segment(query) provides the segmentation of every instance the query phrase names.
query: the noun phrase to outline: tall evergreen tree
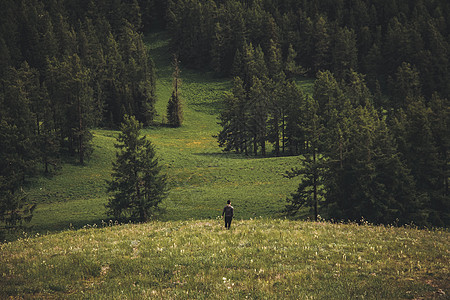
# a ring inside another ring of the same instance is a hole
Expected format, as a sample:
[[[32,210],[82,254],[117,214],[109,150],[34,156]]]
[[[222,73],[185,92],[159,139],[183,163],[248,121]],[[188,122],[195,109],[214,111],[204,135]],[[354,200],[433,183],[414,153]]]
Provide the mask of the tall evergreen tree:
[[[320,139],[323,132],[323,128],[318,115],[318,103],[310,97],[307,97],[303,109],[302,130],[305,134],[305,139],[307,144],[303,159],[301,158],[302,166],[298,168],[293,168],[285,174],[286,177],[291,178],[301,176],[301,181],[296,192],[292,194],[288,200],[288,204],[285,209],[291,214],[297,213],[299,209],[305,206],[313,209],[315,222],[318,220],[319,212],[319,203],[323,201],[325,192],[323,188],[323,176],[325,164],[324,156],[320,154]]]
[[[301,153],[304,148],[305,137],[300,124],[302,123],[305,101],[306,103],[306,98],[302,90],[298,88],[294,82],[288,81],[285,85],[282,95],[282,147],[283,153],[286,153],[290,155],[297,155]]]
[[[443,174],[442,173],[442,162],[432,134],[432,112],[430,108],[426,106],[422,97],[420,97],[409,101],[405,111],[401,110],[398,112],[394,120],[393,130],[398,140],[399,145],[399,149],[404,156],[408,166],[415,181],[417,187],[417,191],[421,197],[421,206],[428,211],[432,210],[432,218],[431,222],[435,225],[442,226],[444,220],[440,219],[440,213],[436,214],[436,210],[433,206],[442,207],[438,203],[442,202],[442,183]]]
[[[437,158],[439,166],[437,170],[437,179],[435,187],[432,193],[430,222],[439,226],[447,226],[450,222],[450,193],[449,187],[450,173],[449,163],[450,155],[450,104],[448,99],[442,98],[434,93],[429,104],[431,110],[431,114],[429,118],[430,122],[431,130],[436,148],[438,157]]]
[[[330,59],[329,61],[330,49],[330,39],[328,25],[327,20],[323,16],[319,16],[315,22],[313,30],[312,37],[314,43],[313,66],[315,72],[322,71],[329,69],[329,65]]]
[[[30,222],[33,214],[36,204],[29,204],[28,200],[22,188],[24,181],[24,171],[29,167],[26,158],[22,154],[29,149],[29,142],[27,138],[16,125],[9,124],[5,119],[0,119],[0,143],[2,146],[0,150],[0,238],[3,239],[6,231],[17,229],[18,226],[22,225],[23,221]]]
[[[181,127],[183,120],[183,115],[180,91],[181,84],[180,71],[178,56],[174,54],[173,62],[173,66],[174,70],[173,75],[173,89],[171,98],[169,100],[167,107],[167,117],[169,125],[176,127]]]
[[[408,63],[403,63],[397,70],[394,81],[391,82],[392,96],[392,100],[393,108],[397,109],[401,108],[405,109],[409,102],[416,99],[422,95],[421,90],[421,86],[419,74],[415,67]]]
[[[235,151],[239,153],[243,153],[248,154],[248,148],[250,139],[248,126],[249,120],[249,116],[247,99],[248,97],[243,85],[243,81],[239,77],[235,77],[233,81],[233,88],[231,93],[225,94],[225,99],[224,108],[219,117],[219,123],[222,127],[222,129],[218,135],[219,146],[224,148],[224,151]]]
[[[151,142],[144,136],[142,136],[140,131],[142,126],[133,116],[125,116],[115,147],[120,150],[116,154],[116,160],[113,164],[112,180],[108,182],[108,190],[112,195],[107,205],[108,213],[118,219],[122,217],[132,218],[132,220],[144,222],[150,220],[154,211],[162,200],[166,197],[168,191],[166,177],[165,175],[161,174],[161,168],[155,155],[155,151]]]
[[[253,146],[253,152],[256,156],[260,147],[261,150],[261,155],[266,155],[267,126],[269,108],[269,96],[267,91],[264,87],[262,81],[255,76],[253,79],[253,84],[250,89],[249,96],[249,105],[251,106],[251,110],[249,113],[249,130],[251,135]]]
[[[357,60],[358,55],[357,52],[356,39],[356,35],[354,31],[347,28],[338,28],[337,32],[334,36],[334,44],[332,54],[332,67],[334,75],[338,78],[343,78],[346,72],[350,70],[356,70],[358,65]]]

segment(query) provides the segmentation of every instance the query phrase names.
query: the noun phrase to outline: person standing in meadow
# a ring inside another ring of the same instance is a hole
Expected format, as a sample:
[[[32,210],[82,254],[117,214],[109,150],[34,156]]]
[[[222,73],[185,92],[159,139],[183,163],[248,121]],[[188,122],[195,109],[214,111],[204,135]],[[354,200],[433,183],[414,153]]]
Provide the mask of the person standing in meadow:
[[[222,213],[222,217],[225,217],[225,228],[230,229],[231,223],[234,213],[234,209],[231,205],[231,201],[229,200],[228,199],[227,204],[224,208]]]

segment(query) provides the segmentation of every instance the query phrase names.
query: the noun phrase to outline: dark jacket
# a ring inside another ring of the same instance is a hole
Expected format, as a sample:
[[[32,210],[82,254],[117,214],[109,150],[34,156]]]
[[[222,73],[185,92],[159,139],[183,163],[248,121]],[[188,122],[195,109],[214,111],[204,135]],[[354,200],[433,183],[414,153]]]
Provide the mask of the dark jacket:
[[[225,217],[233,217],[234,209],[231,205],[226,205],[223,210],[222,215],[223,217],[225,214]]]

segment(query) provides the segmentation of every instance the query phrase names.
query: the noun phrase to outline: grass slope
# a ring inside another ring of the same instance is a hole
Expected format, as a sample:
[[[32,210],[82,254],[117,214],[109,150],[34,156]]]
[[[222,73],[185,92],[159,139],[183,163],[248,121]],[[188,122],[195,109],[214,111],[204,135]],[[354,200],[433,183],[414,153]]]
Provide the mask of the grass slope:
[[[298,158],[294,157],[248,157],[240,155],[223,153],[214,137],[221,129],[217,123],[224,92],[230,90],[232,82],[228,79],[216,78],[211,73],[181,69],[182,85],[181,89],[185,120],[181,128],[171,128],[163,126],[154,126],[143,131],[155,146],[162,165],[169,178],[172,189],[167,199],[161,205],[165,213],[158,215],[158,220],[179,220],[216,218],[228,199],[232,200],[238,219],[245,219],[260,216],[280,216],[285,204],[286,197],[295,190],[298,181],[283,178],[282,174],[298,163]],[[78,229],[87,224],[98,224],[103,220],[108,220],[104,206],[107,201],[106,180],[110,179],[111,165],[115,151],[113,145],[118,132],[98,129],[94,131],[94,153],[87,165],[65,164],[58,174],[50,178],[41,177],[33,183],[28,192],[29,198],[39,204],[31,224],[36,232],[42,232],[63,230],[73,226]],[[159,115],[155,120],[161,124],[166,112],[166,107],[172,91],[172,79],[171,56],[168,50],[169,39],[163,31],[147,36],[147,43],[157,69],[157,99],[156,108]],[[299,82],[306,91],[311,90],[312,79]]]
[[[315,299],[443,299],[449,294],[449,232],[375,226],[365,226],[266,219],[258,218],[233,222],[231,231],[224,230],[220,220],[154,222],[138,225],[107,226],[73,231],[69,230],[51,235],[29,237],[0,245],[0,297],[91,299]]]

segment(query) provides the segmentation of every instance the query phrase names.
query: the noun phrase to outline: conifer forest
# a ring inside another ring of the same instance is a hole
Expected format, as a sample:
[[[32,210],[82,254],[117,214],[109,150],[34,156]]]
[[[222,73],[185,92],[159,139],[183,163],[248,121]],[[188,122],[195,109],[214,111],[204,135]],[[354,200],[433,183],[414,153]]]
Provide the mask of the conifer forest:
[[[416,224],[420,226],[448,227],[450,223],[449,162],[450,150],[450,2],[446,0],[25,0],[1,0],[0,5],[0,222],[12,227],[31,217],[35,206],[22,192],[29,178],[54,175],[62,167],[65,157],[72,157],[77,164],[84,165],[95,150],[91,134],[94,128],[120,129],[123,122],[130,116],[144,126],[161,125],[161,116],[167,112],[155,110],[157,81],[155,65],[147,46],[146,34],[163,30],[169,35],[174,69],[174,91],[167,110],[168,127],[183,127],[183,118],[177,89],[183,78],[179,67],[213,73],[216,78],[229,78],[232,88],[221,97],[222,108],[217,120],[221,129],[215,137],[221,150],[231,154],[261,157],[299,156],[303,163],[291,166],[283,176],[301,179],[301,183],[287,200],[286,215],[292,215],[306,207],[329,220],[358,221],[362,218],[374,224]],[[296,83],[299,78],[314,78],[313,91],[305,92]]]

